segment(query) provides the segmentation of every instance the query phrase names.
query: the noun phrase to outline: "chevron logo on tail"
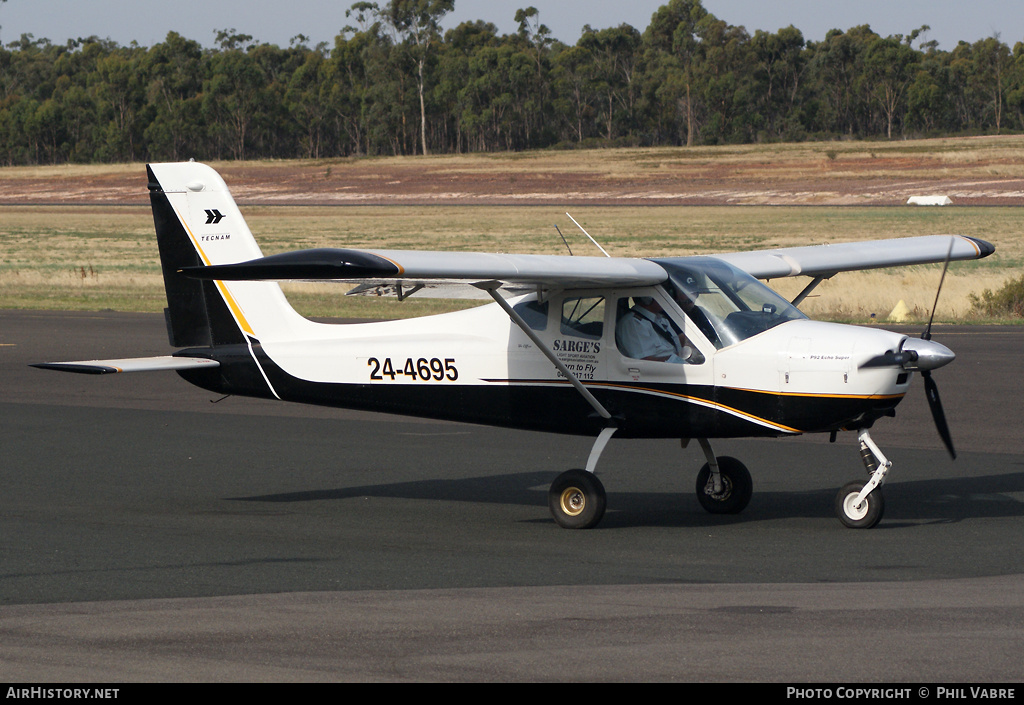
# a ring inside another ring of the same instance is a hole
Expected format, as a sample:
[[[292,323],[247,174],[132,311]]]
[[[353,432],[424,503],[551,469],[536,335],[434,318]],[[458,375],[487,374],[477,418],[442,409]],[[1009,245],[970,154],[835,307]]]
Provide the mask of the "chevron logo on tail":
[[[207,219],[205,224],[216,224],[220,222],[225,216],[216,209],[211,210],[206,208],[205,212],[207,215]]]

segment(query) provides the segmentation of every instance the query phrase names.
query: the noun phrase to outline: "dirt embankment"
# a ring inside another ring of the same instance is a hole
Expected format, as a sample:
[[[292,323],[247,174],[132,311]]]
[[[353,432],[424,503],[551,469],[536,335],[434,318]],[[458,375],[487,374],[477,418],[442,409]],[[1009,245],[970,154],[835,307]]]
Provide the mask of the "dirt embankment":
[[[948,196],[958,205],[1024,205],[1024,138],[1013,137],[830,146],[826,144],[728,148],[601,150],[578,152],[262,162],[224,162],[215,164],[240,204],[321,205],[445,204],[450,205],[903,205],[910,196]],[[146,204],[145,168],[140,164],[93,168],[81,166],[0,169],[0,205],[45,203],[90,204]]]

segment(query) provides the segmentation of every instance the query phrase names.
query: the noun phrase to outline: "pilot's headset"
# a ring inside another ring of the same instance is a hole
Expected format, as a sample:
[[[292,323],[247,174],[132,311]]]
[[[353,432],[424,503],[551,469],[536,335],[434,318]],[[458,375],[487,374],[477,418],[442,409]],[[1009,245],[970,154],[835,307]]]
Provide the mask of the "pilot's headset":
[[[674,296],[678,299],[678,294],[684,294],[691,302],[695,302],[701,290],[701,283],[697,275],[690,273],[684,273],[674,282],[677,284],[675,292],[673,292]]]

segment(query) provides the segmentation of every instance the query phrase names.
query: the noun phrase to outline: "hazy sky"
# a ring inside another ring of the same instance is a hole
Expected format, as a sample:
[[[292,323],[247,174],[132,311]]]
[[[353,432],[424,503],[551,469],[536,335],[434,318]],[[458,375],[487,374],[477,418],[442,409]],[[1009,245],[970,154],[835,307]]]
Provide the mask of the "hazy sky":
[[[324,40],[332,45],[334,37],[346,23],[345,11],[355,0],[199,0],[10,0],[0,5],[0,41],[7,43],[26,33],[63,44],[67,39],[95,35],[126,45],[134,40],[146,47],[161,42],[171,29],[206,46],[214,46],[214,30],[233,28],[260,41],[286,46],[298,33],[308,36],[313,45]],[[751,34],[758,29],[773,31],[792,24],[802,31],[806,40],[821,40],[830,28],[846,29],[865,23],[880,35],[906,34],[926,23],[932,30],[923,38],[937,40],[941,49],[951,50],[960,39],[971,42],[997,34],[1010,47],[1024,39],[1024,13],[1019,0],[865,0],[843,3],[818,0],[704,0],[704,8],[732,25],[744,25]],[[463,20],[483,19],[495,23],[503,34],[515,31],[514,13],[517,7],[536,6],[541,21],[563,42],[575,44],[585,23],[597,29],[627,23],[643,31],[653,13],[666,0],[521,0],[456,0],[456,10],[445,18],[445,27],[453,27]]]

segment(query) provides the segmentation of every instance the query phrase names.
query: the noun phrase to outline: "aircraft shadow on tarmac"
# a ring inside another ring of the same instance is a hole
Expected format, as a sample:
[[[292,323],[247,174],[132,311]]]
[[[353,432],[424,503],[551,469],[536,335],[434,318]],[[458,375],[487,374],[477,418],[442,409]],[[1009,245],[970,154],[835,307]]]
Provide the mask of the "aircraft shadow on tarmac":
[[[837,487],[799,491],[757,491],[755,477],[755,494],[748,508],[739,515],[708,515],[698,505],[692,489],[681,484],[678,493],[608,490],[608,514],[599,529],[666,526],[692,527],[795,518],[834,519],[833,503]],[[1012,495],[1024,495],[1024,472],[964,478],[905,481],[886,484],[887,518],[880,528],[937,523],[953,523],[976,518],[1024,517],[1024,503]],[[266,503],[294,503],[353,499],[363,497],[531,506],[544,506],[552,473],[540,471],[456,479],[431,479],[244,497],[231,497],[230,501]]]

